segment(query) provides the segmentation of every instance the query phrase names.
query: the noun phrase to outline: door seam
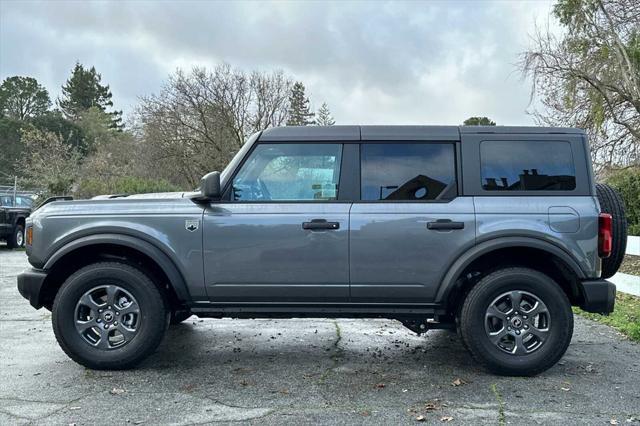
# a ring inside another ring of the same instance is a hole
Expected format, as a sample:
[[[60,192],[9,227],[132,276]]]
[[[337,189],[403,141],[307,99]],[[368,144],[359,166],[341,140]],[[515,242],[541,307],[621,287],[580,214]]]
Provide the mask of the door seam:
[[[347,225],[348,223],[347,234],[347,245],[348,251],[347,255],[348,265],[348,287],[349,291],[348,296],[348,300],[351,304],[352,300],[351,287],[351,249],[350,244],[351,246],[351,211],[353,207],[354,203],[351,203],[349,209],[348,214],[348,218]]]

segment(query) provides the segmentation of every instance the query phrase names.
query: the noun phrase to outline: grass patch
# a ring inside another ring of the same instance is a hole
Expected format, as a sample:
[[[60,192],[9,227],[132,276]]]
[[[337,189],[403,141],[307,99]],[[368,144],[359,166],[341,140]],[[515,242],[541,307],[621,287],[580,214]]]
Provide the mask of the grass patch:
[[[622,263],[619,269],[619,272],[625,273],[633,275],[640,275],[640,256],[630,255],[626,255],[624,258]]]
[[[616,296],[616,302],[614,312],[607,316],[591,313],[587,313],[576,307],[573,308],[575,313],[597,322],[611,326],[636,342],[640,342],[640,297],[618,292]]]

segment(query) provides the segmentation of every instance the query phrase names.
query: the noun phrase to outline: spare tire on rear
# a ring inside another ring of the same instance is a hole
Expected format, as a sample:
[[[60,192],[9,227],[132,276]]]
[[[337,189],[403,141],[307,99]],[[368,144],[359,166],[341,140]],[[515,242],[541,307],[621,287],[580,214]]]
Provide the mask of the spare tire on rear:
[[[608,278],[614,275],[620,267],[626,252],[627,234],[627,222],[625,214],[623,201],[617,191],[610,186],[605,184],[596,184],[597,196],[600,204],[601,212],[608,213],[612,216],[612,250],[611,254],[608,258],[602,259],[602,278]]]

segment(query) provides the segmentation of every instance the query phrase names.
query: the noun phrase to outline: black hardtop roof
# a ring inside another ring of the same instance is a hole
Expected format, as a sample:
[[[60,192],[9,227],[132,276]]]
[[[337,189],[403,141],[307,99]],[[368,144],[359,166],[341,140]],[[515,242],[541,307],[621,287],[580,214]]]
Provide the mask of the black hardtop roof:
[[[447,126],[415,125],[337,125],[333,126],[287,126],[270,128],[263,131],[260,137],[260,141],[325,141],[338,140],[342,141],[375,140],[460,140],[460,134],[583,134],[584,130],[575,128],[520,126]]]

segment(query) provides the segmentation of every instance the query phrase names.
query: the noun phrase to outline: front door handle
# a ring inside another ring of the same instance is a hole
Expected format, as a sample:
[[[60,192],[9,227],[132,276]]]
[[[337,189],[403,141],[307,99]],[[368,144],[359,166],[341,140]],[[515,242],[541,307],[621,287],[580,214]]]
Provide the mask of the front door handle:
[[[464,228],[464,222],[455,222],[448,219],[439,219],[432,222],[427,222],[427,228],[431,230],[456,230]]]
[[[302,228],[306,230],[312,230],[310,231],[319,230],[337,230],[340,226],[339,222],[329,222],[324,219],[314,219],[309,222],[302,222]]]

